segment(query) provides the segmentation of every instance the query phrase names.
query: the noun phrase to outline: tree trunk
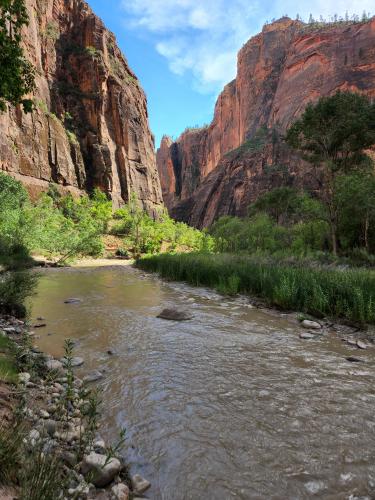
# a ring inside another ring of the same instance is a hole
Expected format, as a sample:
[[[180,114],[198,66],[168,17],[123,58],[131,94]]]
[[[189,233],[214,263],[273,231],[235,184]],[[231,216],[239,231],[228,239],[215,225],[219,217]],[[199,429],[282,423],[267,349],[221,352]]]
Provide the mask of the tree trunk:
[[[335,222],[331,220],[330,222],[331,230],[331,238],[332,248],[332,252],[334,256],[337,256],[337,233],[336,224]]]
[[[368,239],[369,227],[369,215],[370,214],[366,213],[364,231],[364,239],[365,247],[367,254],[369,251],[369,243]]]

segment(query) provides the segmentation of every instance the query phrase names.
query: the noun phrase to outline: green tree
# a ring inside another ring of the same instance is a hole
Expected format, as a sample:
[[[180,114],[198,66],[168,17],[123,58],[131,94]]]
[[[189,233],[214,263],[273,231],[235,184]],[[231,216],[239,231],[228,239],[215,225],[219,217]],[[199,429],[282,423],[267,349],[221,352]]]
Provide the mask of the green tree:
[[[337,255],[337,240],[338,208],[335,198],[335,189],[337,177],[354,169],[364,169],[368,164],[369,158],[363,151],[375,143],[375,105],[365,96],[348,92],[337,92],[334,96],[321,98],[316,104],[309,104],[301,118],[292,125],[287,132],[286,141],[292,147],[301,151],[305,159],[317,167],[319,174],[318,178],[320,185],[320,197],[327,209],[330,228],[332,249],[333,253]]]
[[[0,0],[0,111],[5,111],[7,102],[15,105],[22,104],[24,112],[32,112],[32,100],[23,97],[35,88],[35,78],[34,69],[30,62],[25,59],[21,45],[21,31],[23,27],[28,24],[28,17],[26,8],[23,0]]]

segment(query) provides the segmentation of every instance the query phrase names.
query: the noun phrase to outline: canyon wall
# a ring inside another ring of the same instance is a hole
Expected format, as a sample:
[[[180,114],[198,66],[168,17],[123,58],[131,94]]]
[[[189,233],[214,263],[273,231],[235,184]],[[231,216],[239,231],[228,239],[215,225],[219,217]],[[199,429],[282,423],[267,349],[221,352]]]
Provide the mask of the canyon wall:
[[[298,155],[288,149],[282,139],[287,128],[303,111],[308,103],[341,90],[363,92],[375,99],[375,18],[363,23],[311,26],[285,17],[265,27],[262,32],[248,41],[239,52],[237,77],[225,87],[217,101],[212,123],[206,128],[186,130],[175,142],[164,136],[157,154],[157,163],[161,181],[164,200],[172,216],[199,227],[209,226],[220,215],[245,215],[249,204],[261,194],[282,184],[308,188],[312,190],[316,188],[310,168]]]
[[[131,193],[135,192],[145,208],[152,214],[162,203],[160,183],[156,166],[153,137],[149,129],[146,97],[135,74],[131,71],[112,34],[83,0],[26,0],[30,23],[23,36],[26,56],[36,68],[35,112],[26,115],[18,108],[9,107],[8,111],[0,116],[0,169],[7,172],[23,182],[34,197],[47,188],[51,182],[59,184],[63,190],[79,193],[91,190],[96,187],[106,192],[117,207],[127,201]]]

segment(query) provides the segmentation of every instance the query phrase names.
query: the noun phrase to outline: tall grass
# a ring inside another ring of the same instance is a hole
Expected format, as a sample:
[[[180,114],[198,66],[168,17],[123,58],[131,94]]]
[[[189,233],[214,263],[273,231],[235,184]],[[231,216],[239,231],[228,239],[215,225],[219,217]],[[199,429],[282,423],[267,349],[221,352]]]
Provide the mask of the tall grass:
[[[238,256],[230,254],[196,254],[165,254],[142,258],[137,261],[137,266],[145,270],[159,273],[162,277],[174,280],[184,281],[197,286],[203,285],[215,288],[221,292],[231,294],[242,293],[252,295],[265,300],[268,304],[287,310],[295,310],[311,314],[319,317],[326,316],[346,319],[358,323],[375,323],[375,273],[367,270],[354,269],[346,270],[319,268],[262,260],[247,256]]]

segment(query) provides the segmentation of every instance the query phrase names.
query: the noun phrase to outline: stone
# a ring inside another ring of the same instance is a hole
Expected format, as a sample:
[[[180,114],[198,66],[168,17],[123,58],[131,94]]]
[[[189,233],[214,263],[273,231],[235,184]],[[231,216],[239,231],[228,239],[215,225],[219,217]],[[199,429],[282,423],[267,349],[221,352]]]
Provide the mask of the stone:
[[[192,319],[192,315],[185,311],[175,309],[167,308],[160,313],[157,317],[162,319],[174,321],[185,321],[190,320]]]
[[[84,363],[84,359],[81,357],[73,357],[71,360],[71,365],[73,368],[82,366]],[[67,361],[66,358],[62,358],[61,361],[64,366],[66,366]]]
[[[350,357],[346,357],[346,360],[350,362],[356,363],[361,362],[362,362],[364,361],[359,358],[352,356],[348,356]]]
[[[92,383],[100,380],[104,377],[103,373],[97,370],[96,370],[83,377],[83,382],[86,383]]]
[[[129,488],[123,483],[119,483],[112,487],[111,492],[111,497],[115,500],[128,500],[129,498]]]
[[[50,415],[46,410],[41,409],[39,412],[40,416],[44,419],[49,419]]]
[[[63,450],[60,455],[62,460],[69,466],[73,468],[74,467],[77,465],[77,459],[76,454],[68,451],[67,450]]]
[[[112,458],[108,461],[106,456],[93,452],[92,452],[84,457],[81,466],[81,472],[85,477],[90,473],[90,481],[97,487],[102,488],[109,485],[121,471],[122,467],[120,461],[116,458]]]
[[[39,441],[40,437],[40,434],[38,430],[36,429],[32,429],[29,434],[29,440],[32,446],[36,446],[34,445]]]
[[[309,329],[320,330],[322,327],[320,323],[313,321],[304,319],[301,323],[301,325],[305,328]]]
[[[313,334],[309,332],[302,332],[301,334],[300,332],[299,338],[304,339],[313,339],[317,337]]]
[[[151,484],[151,483],[141,476],[142,475],[137,474],[131,478],[134,491],[138,494],[142,494],[150,488]]]
[[[364,350],[368,348],[368,345],[364,342],[360,340],[359,339],[356,343],[357,347]]]
[[[64,368],[62,363],[58,360],[53,359],[51,360],[47,360],[46,365],[47,369],[52,370],[50,371],[55,370],[60,371]]]
[[[45,323],[40,323],[36,324],[32,327],[37,328],[43,328],[47,326],[47,324]]]
[[[25,372],[18,374],[18,378],[19,382],[23,384],[27,384],[30,380],[31,379],[31,375],[29,373]]]
[[[57,422],[51,419],[48,419],[43,422],[43,427],[48,434],[52,437],[54,437],[54,435],[57,429]]]
[[[69,298],[64,301],[65,304],[77,304],[82,302],[82,300],[78,298]]]
[[[94,451],[98,453],[102,453],[102,454],[106,452],[106,445],[103,439],[97,439],[93,444]]]

